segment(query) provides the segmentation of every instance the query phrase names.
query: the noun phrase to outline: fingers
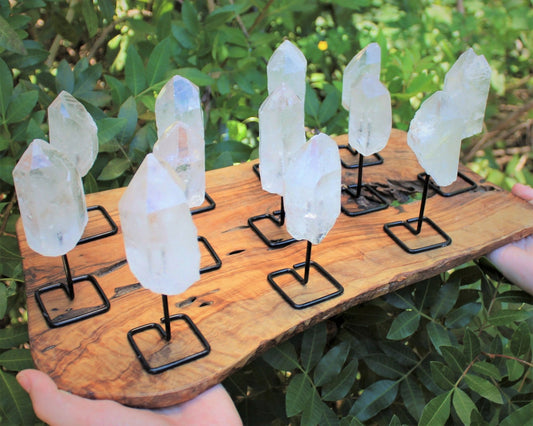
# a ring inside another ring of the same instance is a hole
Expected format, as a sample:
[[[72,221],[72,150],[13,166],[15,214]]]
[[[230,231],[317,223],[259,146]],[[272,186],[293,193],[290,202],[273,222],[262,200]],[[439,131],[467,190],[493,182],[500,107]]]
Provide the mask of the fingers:
[[[530,202],[533,201],[533,188],[529,187],[529,186],[518,183],[517,183],[513,186],[512,191],[512,193],[517,196],[525,200]]]
[[[492,263],[496,266],[505,277],[528,293],[533,294],[533,270],[532,253],[525,250],[518,246],[513,244],[509,244],[494,251],[487,256]]]

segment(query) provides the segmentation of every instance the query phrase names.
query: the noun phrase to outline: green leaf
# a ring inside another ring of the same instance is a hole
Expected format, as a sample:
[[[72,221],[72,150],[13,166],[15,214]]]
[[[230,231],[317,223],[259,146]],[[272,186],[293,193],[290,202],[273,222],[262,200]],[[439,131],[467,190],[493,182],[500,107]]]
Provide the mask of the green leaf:
[[[22,41],[19,37],[17,33],[0,14],[0,48],[22,55],[26,55],[27,52]]]
[[[38,93],[36,90],[32,90],[21,93],[16,96],[16,99],[12,99],[8,107],[6,115],[6,123],[17,123],[23,120],[31,113],[37,102],[38,98]]]
[[[425,402],[423,390],[415,379],[411,375],[407,375],[400,385],[400,394],[403,400],[403,402],[409,413],[417,420],[419,420],[425,406]]]
[[[128,124],[127,118],[115,118],[109,117],[97,121],[98,133],[98,139],[100,146],[108,142],[121,132],[123,132],[125,128]]]
[[[0,318],[4,318],[7,308],[7,300],[8,296],[7,292],[7,288],[4,284],[0,283]]]
[[[463,341],[464,345],[464,354],[468,362],[472,361],[477,356],[480,354],[480,350],[481,344],[479,339],[477,335],[468,328],[466,328]]]
[[[126,119],[126,123],[121,130],[117,135],[118,138],[121,143],[125,144],[130,141],[135,132],[137,124],[138,118],[137,106],[134,97],[129,97],[121,106],[118,115],[118,119]]]
[[[327,424],[329,423],[321,423],[321,420],[325,415],[326,419],[331,417],[327,410],[331,411],[327,405],[321,400],[315,388],[312,388],[311,393],[311,397],[308,401],[304,408],[301,421],[301,424],[306,425],[310,425]]]
[[[121,81],[114,77],[106,75],[105,80],[107,84],[111,90],[111,95],[114,103],[121,105],[126,100],[129,95],[129,92],[127,88]]]
[[[326,353],[319,361],[315,369],[313,378],[316,386],[321,386],[326,383],[327,383],[336,378],[345,362],[349,352],[350,346],[348,342],[341,342],[340,344],[335,346]]]
[[[471,390],[477,393],[484,398],[498,404],[503,404],[502,397],[497,387],[495,386],[489,381],[480,377],[471,374],[467,374],[464,378],[465,383],[469,386]]]
[[[10,101],[13,90],[13,78],[10,70],[4,61],[0,57],[0,116],[5,117],[7,111],[8,105]]]
[[[395,379],[403,376],[405,372],[403,367],[394,360],[387,356],[381,354],[377,356],[373,353],[371,356],[364,359],[365,362],[370,369],[377,374],[385,378],[391,379]]]
[[[460,286],[460,279],[458,280],[449,280],[441,287],[437,293],[437,297],[434,304],[430,308],[430,313],[433,318],[439,318],[449,313],[455,304],[457,300],[459,294]]]
[[[125,78],[126,84],[133,94],[136,96],[146,88],[146,79],[143,62],[135,47],[132,45],[130,45],[127,50],[127,55],[125,67]]]
[[[327,338],[327,332],[325,322],[321,322],[305,332],[303,335],[300,357],[301,356],[302,365],[305,371],[308,372],[318,363],[323,353]]]
[[[65,91],[71,94],[74,90],[74,85],[75,83],[74,74],[70,66],[66,60],[62,59],[58,65],[57,70],[55,81],[56,89],[57,92]]]
[[[95,178],[91,172],[90,172],[83,177],[83,181],[84,193],[87,194],[94,193],[99,191],[99,188],[97,182]]]
[[[531,312],[521,310],[501,309],[503,310],[496,311],[491,314],[489,318],[489,322],[494,325],[499,326],[503,326],[512,324],[514,322],[519,322],[524,321],[530,318],[532,314]]]
[[[413,351],[410,346],[405,345],[400,342],[382,340],[384,341],[378,341],[378,344],[382,351],[392,358],[398,363],[405,366],[412,366],[416,364],[419,360],[418,356]]]
[[[439,354],[442,354],[440,347],[443,346],[450,346],[452,345],[449,334],[447,329],[440,324],[435,322],[429,322],[426,327],[427,333],[433,345]]]
[[[3,157],[1,158],[0,159],[0,180],[1,180],[11,185],[13,185],[13,179],[12,172],[16,164],[15,160],[11,157]]]
[[[481,304],[477,303],[467,303],[450,312],[446,318],[445,325],[449,328],[461,328],[465,326],[470,323],[472,319],[476,316],[481,308]]]
[[[97,179],[101,181],[113,180],[119,177],[130,167],[130,163],[128,159],[124,158],[114,158],[108,162],[100,174]]]
[[[473,411],[479,412],[476,406],[468,395],[463,391],[459,388],[455,388],[454,391],[452,400],[454,409],[461,420],[465,425],[470,425],[470,421],[472,412]]]
[[[431,370],[431,374],[432,378],[437,385],[443,390],[448,390],[454,386],[453,379],[458,375],[454,375],[452,370],[446,365],[440,362],[436,361],[430,361]]]
[[[393,340],[400,340],[405,338],[413,334],[418,328],[420,320],[420,314],[416,311],[413,310],[409,311],[405,311],[401,313],[396,317],[392,323],[386,338]]]
[[[322,399],[325,401],[337,401],[345,397],[348,393],[356,380],[358,371],[358,359],[353,359],[332,382],[328,383],[322,387]]]
[[[524,303],[533,304],[533,295],[529,294],[524,291],[520,290],[512,290],[504,292],[497,294],[497,299],[499,302],[512,303],[517,303],[521,304]]]
[[[507,370],[507,372],[508,380],[512,382],[517,380],[521,377],[524,372],[524,365],[516,360],[514,359],[507,359],[506,358],[505,363]]]
[[[146,77],[149,88],[150,87],[163,80],[164,80],[169,66],[169,55],[170,43],[168,38],[163,40],[155,46],[151,53],[146,66]]]
[[[384,380],[380,380],[375,382],[365,389],[359,398],[355,402],[350,410],[349,414],[356,416],[361,421],[365,421],[371,418],[378,413],[392,404],[396,398],[399,386],[399,381]]]
[[[33,368],[35,367],[31,356],[31,353],[29,349],[17,349],[19,348],[9,350],[0,354],[0,365],[11,371],[20,371],[24,369]]]
[[[519,326],[517,330],[514,333],[511,339],[510,346],[511,351],[514,355],[518,357],[528,352],[530,348],[531,343],[530,336],[530,329],[527,323],[523,322]]]
[[[98,6],[104,17],[108,22],[111,22],[115,13],[115,6],[116,0],[98,0]]]
[[[320,103],[318,97],[316,93],[308,83],[306,86],[306,94],[304,103],[305,113],[310,116],[315,120],[315,127],[319,127],[318,118]]]
[[[20,386],[13,375],[0,370],[0,395],[2,395],[0,404],[2,406],[7,418],[11,424],[20,425],[31,425],[35,424],[37,420],[34,414],[29,396]]]
[[[313,385],[306,374],[298,374],[292,377],[286,391],[286,413],[289,418],[302,412],[306,407],[312,396],[313,390],[314,392]]]
[[[510,426],[523,425],[527,425],[531,423],[531,414],[533,411],[533,402],[530,403],[516,410],[509,415],[500,422],[499,426]]]
[[[196,35],[200,30],[199,22],[196,9],[190,1],[186,0],[182,4],[182,18],[185,25],[190,34]]]
[[[478,361],[472,365],[472,370],[473,372],[484,375],[499,381],[502,377],[500,373],[498,368],[494,365],[488,362],[484,361]]]
[[[460,349],[454,346],[441,346],[442,355],[448,366],[458,374],[462,374],[467,365],[467,361],[466,358]]]
[[[423,411],[420,419],[418,423],[420,425],[429,425],[433,426],[444,425],[448,419],[450,414],[451,398],[453,389],[445,393],[439,395],[432,399],[426,406]]]
[[[339,92],[332,86],[327,86],[332,88],[326,96],[324,100],[320,106],[318,114],[321,125],[324,126],[328,120],[334,116],[338,109],[340,105],[341,100],[341,96]]]
[[[263,359],[270,365],[274,368],[283,371],[289,371],[299,367],[298,356],[294,347],[289,341],[286,341],[281,344],[274,347],[268,351],[263,355]]]
[[[195,84],[200,87],[204,86],[208,86],[214,83],[216,81],[212,77],[196,68],[187,67],[185,68],[181,68],[176,71],[177,74],[188,79]]]
[[[82,0],[82,14],[87,27],[88,33],[91,38],[97,33],[98,29],[98,19],[92,0]]]

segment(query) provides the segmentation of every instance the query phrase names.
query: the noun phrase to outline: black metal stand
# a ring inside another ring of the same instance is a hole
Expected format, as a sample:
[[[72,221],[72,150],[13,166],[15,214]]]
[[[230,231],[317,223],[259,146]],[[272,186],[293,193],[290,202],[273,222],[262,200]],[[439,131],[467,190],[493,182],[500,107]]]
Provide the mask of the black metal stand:
[[[190,210],[192,215],[197,214],[215,209],[216,205],[215,201],[214,201],[210,195],[206,192],[205,195],[205,200],[207,201],[207,205],[205,206],[200,206]]]
[[[204,267],[200,269],[200,273],[204,273],[216,270],[220,268],[222,264],[220,257],[217,254],[214,249],[205,237],[201,236],[198,236],[198,242],[201,242],[207,250],[214,262],[213,264]]]
[[[248,225],[259,237],[268,247],[273,248],[279,248],[284,247],[296,241],[295,239],[291,237],[286,239],[272,239],[265,235],[259,228],[255,223],[266,219],[269,220],[277,226],[282,227],[285,223],[285,211],[284,206],[283,197],[281,197],[280,210],[277,210],[270,214],[265,214],[252,217],[248,219]]]
[[[356,185],[350,185],[342,189],[342,191],[348,194],[350,199],[352,199],[356,204],[358,208],[356,209],[350,209],[348,205],[344,204],[341,204],[341,211],[348,216],[357,216],[377,211],[383,210],[389,207],[389,203],[373,188],[366,184],[362,183],[362,178],[364,166],[364,156],[359,153],[358,177],[358,181]],[[361,207],[358,201],[362,195],[368,203],[368,205]],[[362,191],[363,189],[369,194],[368,196],[364,195]]]
[[[95,278],[91,275],[84,275],[72,278],[67,256],[63,254],[62,259],[66,278],[66,282],[60,282],[48,285],[38,288],[35,292],[35,299],[49,327],[54,328],[64,326],[79,321],[107,312],[110,308],[110,303],[103,290],[100,286]],[[103,304],[97,306],[80,309],[52,318],[42,299],[42,294],[58,290],[62,290],[67,296],[70,301],[74,300],[74,285],[81,282],[89,282],[95,289]]]
[[[450,197],[470,191],[477,189],[477,184],[471,179],[462,173],[458,171],[458,178],[465,182],[466,182],[467,186],[452,191],[446,192],[432,180],[430,180],[430,185],[432,189],[440,195],[444,197]],[[417,175],[418,179],[424,181],[426,175],[425,171]]]
[[[344,168],[351,169],[360,168],[362,163],[364,168],[365,167],[377,165],[381,164],[384,162],[383,158],[379,153],[373,154],[374,159],[363,163],[360,158],[359,161],[349,164],[345,162],[341,159],[341,163]],[[351,145],[339,145],[338,148],[340,149],[344,149],[348,150],[353,157],[355,157],[359,155],[358,151],[354,150]]]
[[[127,337],[130,344],[145,371],[151,374],[157,374],[203,357],[209,354],[211,349],[209,344],[189,316],[182,314],[169,315],[168,299],[167,295],[162,295],[163,308],[164,316],[163,321],[165,328],[164,330],[159,323],[151,323],[132,329],[127,333]],[[171,321],[183,320],[194,334],[203,347],[203,350],[159,366],[151,366],[135,341],[134,336],[145,331],[155,329],[160,334],[161,338],[169,342],[171,341]]]
[[[430,176],[426,174],[420,209],[419,216],[415,218],[411,218],[405,221],[401,221],[391,222],[384,225],[384,231],[405,251],[412,254],[423,252],[450,245],[452,241],[450,237],[430,219],[424,216],[425,207],[430,180]],[[414,235],[419,235],[422,230],[422,224],[425,222],[430,226],[443,238],[442,242],[420,247],[412,248],[394,234],[391,228],[402,226],[406,228]],[[416,223],[416,229],[410,225]]]
[[[259,168],[260,167],[259,163],[257,163],[253,165],[252,168],[257,177],[260,179],[260,175]]]
[[[116,234],[118,231],[118,227],[107,211],[103,206],[99,205],[95,205],[87,208],[87,212],[95,211],[99,211],[106,220],[110,226],[110,230],[99,233],[95,235],[91,235],[80,239],[77,245],[79,245],[97,240],[103,238]]]
[[[317,263],[311,260],[311,255],[312,243],[308,241],[307,244],[306,258],[305,262],[299,263],[293,266],[293,268],[287,268],[272,272],[267,277],[270,284],[276,291],[289,305],[295,309],[303,309],[317,304],[341,295],[344,290],[343,286],[330,274],[321,266]],[[301,285],[307,285],[309,281],[310,271],[311,267],[318,271],[321,275],[335,287],[336,291],[333,292],[313,300],[298,304],[276,283],[275,278],[281,275],[288,274],[292,275]],[[296,270],[302,268],[304,268],[304,273],[303,278]]]

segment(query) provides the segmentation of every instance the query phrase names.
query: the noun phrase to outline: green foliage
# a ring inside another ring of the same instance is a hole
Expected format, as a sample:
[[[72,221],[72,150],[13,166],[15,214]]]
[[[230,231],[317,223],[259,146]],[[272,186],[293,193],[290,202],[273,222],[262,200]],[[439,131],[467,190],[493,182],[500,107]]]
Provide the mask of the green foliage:
[[[470,46],[486,56],[493,69],[492,87],[486,114],[487,122],[499,120],[500,105],[518,105],[531,91],[532,11],[528,0],[481,2],[476,0],[431,2],[368,0],[255,0],[119,2],[113,0],[0,0],[0,379],[3,397],[0,401],[0,420],[19,424],[32,423],[27,398],[15,382],[14,372],[29,365],[26,334],[17,334],[26,320],[22,270],[14,228],[18,215],[11,171],[30,142],[36,138],[47,139],[46,109],[61,90],[69,92],[84,104],[98,125],[99,156],[83,182],[86,193],[125,186],[157,139],[154,115],[156,95],[167,80],[176,73],[188,78],[200,87],[204,111],[207,169],[222,167],[258,157],[258,109],[267,95],[266,62],[281,40],[287,37],[300,47],[309,61],[305,109],[308,131],[318,130],[333,135],[347,132],[347,113],[341,106],[342,71],[354,54],[370,42],[377,41],[382,49],[381,79],[392,94],[394,127],[405,130],[419,105],[428,95],[442,87],[444,75],[460,53]],[[299,420],[304,423],[359,424],[363,421],[394,424],[420,422],[522,422],[531,406],[524,395],[530,395],[531,311],[523,293],[499,283],[472,266],[353,309],[328,324],[338,326],[334,333],[320,325],[282,345],[232,378],[230,386],[246,420]],[[487,179],[508,189],[516,182],[533,184],[533,173],[527,161],[532,153],[512,153],[503,164],[495,153],[507,148],[504,132],[494,146],[469,159],[469,165]],[[465,152],[475,145],[476,139],[464,143]]]

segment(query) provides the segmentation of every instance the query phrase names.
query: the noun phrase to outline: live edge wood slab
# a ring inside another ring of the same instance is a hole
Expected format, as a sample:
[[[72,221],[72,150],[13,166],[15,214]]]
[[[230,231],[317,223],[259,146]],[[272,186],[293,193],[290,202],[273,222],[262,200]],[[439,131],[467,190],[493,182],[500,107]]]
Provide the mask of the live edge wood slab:
[[[533,233],[533,206],[487,183],[466,168],[460,170],[479,185],[477,190],[448,198],[435,194],[427,201],[426,214],[454,240],[450,246],[414,255],[406,253],[383,232],[384,223],[418,216],[419,201],[393,207],[363,216],[349,217],[341,213],[334,227],[322,242],[313,248],[312,259],[320,264],[345,287],[341,296],[303,310],[293,310],[267,282],[267,273],[304,261],[306,243],[298,242],[281,249],[268,249],[247,225],[247,218],[279,209],[279,197],[263,191],[250,163],[207,172],[207,191],[216,203],[216,209],[193,216],[199,235],[206,237],[223,261],[219,270],[201,275],[201,279],[184,293],[169,298],[170,314],[185,313],[194,321],[212,347],[208,356],[157,375],[146,374],[127,340],[127,331],[138,326],[159,321],[162,315],[161,297],[141,287],[129,269],[125,257],[117,207],[124,188],[87,195],[87,205],[103,204],[120,227],[117,235],[94,242],[77,246],[68,256],[73,275],[93,274],[112,303],[108,312],[80,322],[58,328],[48,328],[35,300],[34,293],[39,286],[64,280],[61,258],[43,257],[29,249],[20,221],[17,229],[23,260],[29,316],[29,332],[32,355],[37,367],[50,375],[60,388],[88,398],[111,399],[127,405],[145,407],[164,407],[190,399],[224,379],[262,352],[310,326],[360,303],[437,274],[481,256],[500,246]],[[381,183],[383,188],[416,187],[417,174],[422,171],[406,142],[406,133],[393,130],[388,146],[381,152],[385,164],[364,168],[364,182]],[[58,292],[47,301],[58,315],[77,309],[94,296],[79,283],[74,303],[67,302],[65,295]],[[195,344],[185,331],[176,330],[170,343],[163,345],[151,359],[162,363],[175,349],[196,351]],[[295,291],[304,299],[316,297],[332,289],[313,285],[316,278],[312,271],[309,286],[298,286]],[[100,216],[90,216],[88,231],[107,227]],[[343,170],[343,184],[356,183],[357,169]],[[336,139],[340,145],[347,144],[347,136],[341,136]]]

